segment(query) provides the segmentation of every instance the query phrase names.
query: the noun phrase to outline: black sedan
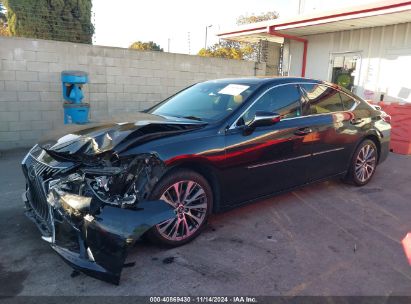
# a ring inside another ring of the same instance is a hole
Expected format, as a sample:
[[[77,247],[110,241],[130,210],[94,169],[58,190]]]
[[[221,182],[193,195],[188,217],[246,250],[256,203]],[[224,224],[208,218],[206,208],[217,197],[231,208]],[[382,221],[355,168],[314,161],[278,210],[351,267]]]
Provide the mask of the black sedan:
[[[389,116],[343,88],[327,82],[300,78],[245,78],[209,81],[193,85],[132,118],[122,117],[122,121],[98,123],[65,131],[66,135],[51,137],[44,140],[30,150],[22,164],[27,183],[27,189],[23,196],[26,206],[26,213],[39,227],[44,238],[62,258],[74,268],[101,279],[118,284],[128,249],[143,234],[153,241],[167,246],[179,246],[192,240],[200,233],[210,214],[317,181],[337,176],[357,186],[365,185],[371,180],[378,164],[386,158],[389,150],[390,130]]]

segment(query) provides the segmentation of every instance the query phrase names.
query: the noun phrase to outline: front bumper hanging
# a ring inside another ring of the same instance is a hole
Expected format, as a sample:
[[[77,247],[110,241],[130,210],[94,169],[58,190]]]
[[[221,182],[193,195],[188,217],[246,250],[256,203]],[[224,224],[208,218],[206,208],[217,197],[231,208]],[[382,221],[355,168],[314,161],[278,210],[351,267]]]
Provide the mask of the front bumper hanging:
[[[41,232],[44,240],[48,241],[60,257],[73,268],[95,278],[118,285],[128,250],[145,232],[155,225],[175,216],[173,208],[163,200],[153,201],[139,201],[137,209],[126,209],[114,207],[107,205],[102,207],[99,212],[93,215],[87,214],[83,215],[77,210],[65,210],[63,204],[49,205],[49,223],[43,221],[31,207],[28,198],[28,193],[24,192],[22,196],[26,206],[26,214],[37,226]]]

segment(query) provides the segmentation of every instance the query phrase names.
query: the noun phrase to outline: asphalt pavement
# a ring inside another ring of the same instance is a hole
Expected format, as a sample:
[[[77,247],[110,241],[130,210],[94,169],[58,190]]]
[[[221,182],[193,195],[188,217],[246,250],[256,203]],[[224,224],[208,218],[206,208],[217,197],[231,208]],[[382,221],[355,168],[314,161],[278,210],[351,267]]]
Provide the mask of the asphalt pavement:
[[[82,274],[73,277],[71,268],[63,262],[41,238],[34,224],[25,217],[21,194],[24,189],[24,179],[19,166],[25,150],[4,152],[0,158],[0,295],[180,295],[281,295],[285,296],[314,295],[411,295],[411,268],[406,259],[401,241],[411,229],[411,156],[403,156],[391,153],[386,161],[378,167],[373,180],[364,187],[350,186],[335,180],[317,183],[286,194],[277,196],[213,216],[204,232],[194,241],[182,247],[171,249],[159,248],[144,241],[138,242],[127,259],[136,265],[124,269],[120,285],[116,286],[94,279]]]

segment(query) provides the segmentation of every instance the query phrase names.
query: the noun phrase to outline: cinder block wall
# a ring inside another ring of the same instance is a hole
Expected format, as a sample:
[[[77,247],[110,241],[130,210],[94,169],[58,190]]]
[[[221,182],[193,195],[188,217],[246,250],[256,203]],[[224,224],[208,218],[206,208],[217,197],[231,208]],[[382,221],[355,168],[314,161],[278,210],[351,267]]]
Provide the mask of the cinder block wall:
[[[31,146],[42,136],[49,131],[63,126],[62,98],[60,76],[61,70],[81,70],[89,73],[90,83],[84,88],[85,100],[91,104],[91,120],[102,119],[116,113],[132,112],[148,108],[172,94],[193,83],[209,79],[261,75],[265,75],[265,64],[257,64],[253,62],[221,59],[169,53],[143,51],[42,40],[0,37],[0,150]]]

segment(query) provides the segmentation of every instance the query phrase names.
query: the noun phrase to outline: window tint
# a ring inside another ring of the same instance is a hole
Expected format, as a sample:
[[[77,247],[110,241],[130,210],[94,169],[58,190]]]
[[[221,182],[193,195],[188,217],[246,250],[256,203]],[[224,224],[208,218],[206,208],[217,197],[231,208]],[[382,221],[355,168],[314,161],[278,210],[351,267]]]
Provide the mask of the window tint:
[[[343,111],[343,106],[341,101],[340,94],[337,90],[326,86],[313,84],[302,84],[301,86],[304,90],[309,101],[309,110],[305,113],[314,114],[320,114],[334,112],[339,111]]]
[[[267,92],[247,111],[243,117],[243,121],[246,125],[252,120],[254,116],[257,111],[267,111],[280,114],[284,118],[296,117],[301,115],[301,95],[300,91],[296,85],[285,85],[273,89]]]
[[[350,110],[355,104],[356,103],[354,99],[351,97],[343,93],[340,93],[341,99],[343,104],[344,110]]]

